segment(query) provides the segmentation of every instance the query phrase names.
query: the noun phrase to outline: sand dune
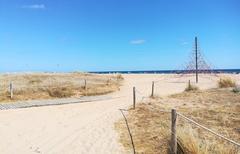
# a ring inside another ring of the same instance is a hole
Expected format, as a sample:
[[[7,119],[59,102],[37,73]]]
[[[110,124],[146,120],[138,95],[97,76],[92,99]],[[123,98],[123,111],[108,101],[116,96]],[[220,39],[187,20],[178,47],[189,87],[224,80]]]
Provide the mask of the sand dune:
[[[48,99],[61,98],[74,97],[95,95],[106,94],[118,90],[121,82],[121,76],[116,74],[112,75],[105,74],[107,75],[92,74],[86,73],[80,73],[76,72],[74,73],[18,73],[4,74],[0,74],[0,102],[11,102],[25,100]],[[11,82],[13,85],[13,97],[14,98],[10,99],[9,85]]]

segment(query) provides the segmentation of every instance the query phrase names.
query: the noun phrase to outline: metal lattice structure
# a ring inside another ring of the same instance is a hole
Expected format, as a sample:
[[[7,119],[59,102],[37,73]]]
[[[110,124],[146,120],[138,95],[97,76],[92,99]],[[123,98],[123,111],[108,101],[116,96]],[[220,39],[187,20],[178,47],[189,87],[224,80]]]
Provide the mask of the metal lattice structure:
[[[211,65],[206,62],[204,57],[200,50],[200,49],[197,37],[195,37],[194,46],[192,54],[191,54],[189,62],[185,65],[183,71],[181,71],[181,73],[182,75],[187,74],[195,74],[196,78],[196,83],[198,83],[198,75],[201,73],[208,74],[212,74],[214,73],[213,68]]]

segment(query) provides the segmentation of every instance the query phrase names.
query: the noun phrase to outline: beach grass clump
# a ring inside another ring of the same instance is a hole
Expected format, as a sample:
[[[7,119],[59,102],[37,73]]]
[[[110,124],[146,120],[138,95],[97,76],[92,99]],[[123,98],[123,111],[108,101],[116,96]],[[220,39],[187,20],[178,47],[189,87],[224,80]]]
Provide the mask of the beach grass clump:
[[[83,96],[92,96],[101,95],[109,93],[120,90],[119,87],[119,85],[117,84],[113,84],[108,83],[104,84],[98,85],[98,87],[94,87],[90,86],[83,92]]]
[[[221,154],[238,154],[239,150],[233,145],[214,136],[210,135],[206,132],[200,129],[196,129],[195,127],[188,123],[183,125],[177,130],[178,138],[178,153],[189,154],[214,154],[212,153]]]
[[[72,89],[63,87],[58,87],[60,88],[50,88],[47,90],[49,95],[49,96],[53,97],[58,98],[70,97],[74,95],[74,93]]]
[[[123,80],[124,79],[122,75],[121,74],[117,74],[117,79],[119,80]]]
[[[185,89],[186,92],[192,91],[196,91],[200,89],[199,88],[197,86],[193,85],[189,82],[186,88]]]
[[[218,86],[219,88],[223,88],[236,87],[236,81],[228,77],[224,77],[226,78],[220,78],[220,80],[218,82]]]
[[[33,84],[39,84],[43,81],[40,79],[30,79],[28,83],[28,84],[32,85]]]
[[[239,87],[235,86],[237,87],[234,87],[232,91],[235,93],[240,93],[240,85]]]

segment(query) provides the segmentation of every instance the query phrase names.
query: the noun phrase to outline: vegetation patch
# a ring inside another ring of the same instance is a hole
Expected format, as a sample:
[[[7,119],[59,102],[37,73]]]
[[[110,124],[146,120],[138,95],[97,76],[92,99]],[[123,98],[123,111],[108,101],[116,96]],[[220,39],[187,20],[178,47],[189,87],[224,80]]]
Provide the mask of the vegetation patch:
[[[197,86],[193,85],[189,82],[186,88],[185,89],[186,92],[192,91],[196,91],[200,89],[199,88]]]
[[[218,82],[218,86],[219,88],[223,88],[236,87],[236,81],[228,77],[224,77],[226,78],[220,78],[220,80]]]
[[[235,93],[240,93],[240,87],[234,87],[232,91]]]
[[[49,96],[59,98],[70,97],[74,95],[73,90],[71,89],[66,88],[62,87],[64,88],[59,87],[61,88],[56,88],[48,89],[48,92]]]
[[[103,75],[86,73],[82,73],[35,73],[29,74],[31,73],[15,74],[6,74],[0,75],[0,102],[6,102],[22,100],[45,99],[57,98],[74,97],[105,94],[119,90],[119,88],[123,79],[117,75]],[[11,81],[13,84],[13,98],[10,100],[9,84]],[[85,80],[86,82],[86,89],[85,86]]]
[[[122,75],[121,74],[117,74],[117,79],[119,80],[123,80],[124,79]]]
[[[148,100],[152,102],[146,102],[137,105],[135,110],[129,110],[125,113],[132,135],[137,153],[161,154],[165,154],[169,153],[169,144],[171,133],[170,131],[171,127],[171,116],[170,112],[172,108],[176,108],[177,112],[181,113],[199,123],[221,134],[226,137],[236,141],[240,141],[240,134],[239,130],[240,122],[240,96],[233,93],[227,89],[223,90],[215,89],[197,92],[182,93],[166,97],[153,100]],[[238,154],[240,149],[226,141],[186,121],[178,116],[177,123],[177,130],[178,142],[185,154],[226,154],[224,153],[233,154]],[[121,120],[114,124],[120,135],[120,141],[124,146],[127,151],[132,151],[132,147],[128,132],[124,121]]]

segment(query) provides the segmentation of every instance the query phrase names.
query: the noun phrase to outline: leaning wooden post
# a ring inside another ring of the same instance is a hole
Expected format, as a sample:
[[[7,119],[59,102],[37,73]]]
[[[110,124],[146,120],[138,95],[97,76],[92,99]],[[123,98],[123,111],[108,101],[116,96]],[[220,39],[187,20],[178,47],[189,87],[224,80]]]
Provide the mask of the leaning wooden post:
[[[11,81],[9,86],[10,94],[10,98],[13,99],[13,83]]]
[[[136,99],[136,94],[135,87],[133,87],[133,109],[135,109]]]
[[[154,80],[152,83],[152,90],[151,97],[154,97]]]
[[[171,150],[171,154],[177,154],[177,137],[176,130],[177,114],[176,109],[172,109],[171,114],[171,121],[172,119],[171,128],[171,146],[170,144]]]

